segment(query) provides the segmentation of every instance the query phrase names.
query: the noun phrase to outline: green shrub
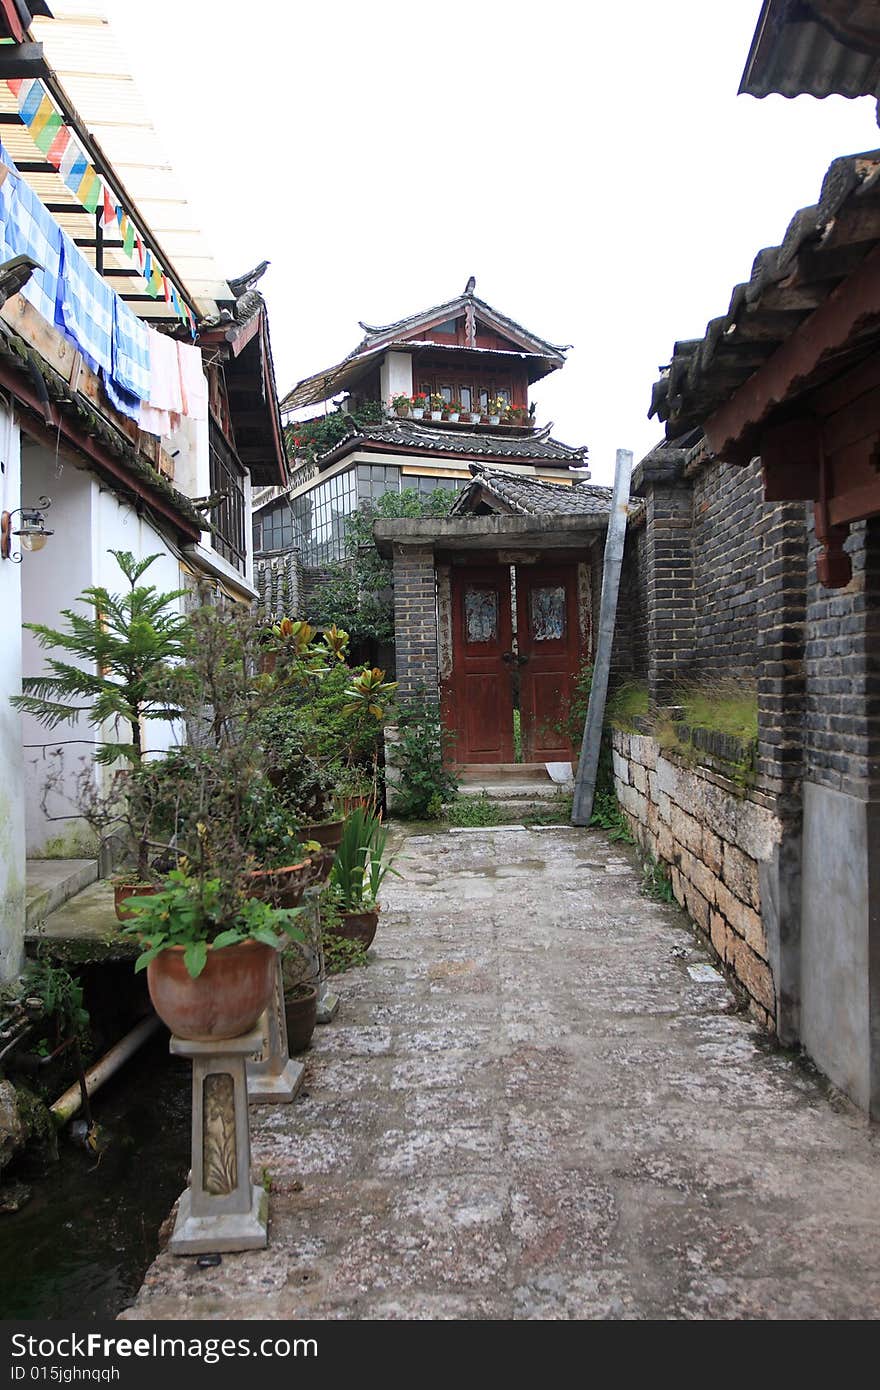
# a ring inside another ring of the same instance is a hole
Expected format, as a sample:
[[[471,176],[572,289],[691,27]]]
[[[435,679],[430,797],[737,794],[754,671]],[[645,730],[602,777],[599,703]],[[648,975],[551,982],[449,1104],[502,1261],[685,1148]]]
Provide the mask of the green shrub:
[[[408,819],[439,819],[442,813],[442,805],[454,798],[458,782],[444,761],[444,750],[448,737],[442,727],[437,707],[422,696],[401,706],[398,715],[398,741],[391,750],[391,759],[400,776],[394,803],[395,814]]]
[[[451,805],[448,818],[450,825],[458,827],[476,827],[497,825],[504,820],[502,809],[483,791],[478,797],[459,797]]]

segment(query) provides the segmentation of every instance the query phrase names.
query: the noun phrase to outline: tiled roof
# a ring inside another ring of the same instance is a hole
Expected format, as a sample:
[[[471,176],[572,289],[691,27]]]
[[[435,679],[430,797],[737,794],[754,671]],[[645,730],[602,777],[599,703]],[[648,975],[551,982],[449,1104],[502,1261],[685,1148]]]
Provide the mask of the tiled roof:
[[[365,332],[365,338],[337,364],[300,381],[282,400],[281,408],[286,411],[318,403],[348,388],[362,370],[363,364],[390,349],[415,348],[426,345],[412,340],[419,329],[456,316],[470,305],[479,319],[503,335],[507,334],[522,350],[521,356],[547,362],[541,375],[563,365],[569,345],[550,344],[476,296],[470,280],[464,293],[452,300],[384,326],[359,325]],[[455,345],[459,352],[483,350]],[[429,345],[435,349],[444,347],[432,341]]]
[[[364,441],[383,444],[393,451],[403,449],[421,454],[444,453],[532,461],[558,462],[563,465],[583,463],[587,452],[587,446],[571,447],[551,438],[546,430],[533,435],[515,433],[508,430],[491,431],[480,427],[474,430],[445,428],[441,425],[396,418],[381,423],[357,425],[353,422],[349,433],[320,459],[320,463],[348,451]]]
[[[671,363],[653,389],[650,413],[666,423],[666,437],[673,439],[704,422],[758,370],[880,242],[880,150],[835,159],[825,175],[818,203],[795,213],[782,244],[757,253],[749,282],[735,286],[726,314],[709,322],[703,338],[675,343]]]
[[[514,511],[526,515],[608,515],[613,489],[583,482],[568,486],[487,468],[478,464],[470,464],[473,480],[459,496],[450,510],[450,516],[467,515],[477,494],[484,489]]]

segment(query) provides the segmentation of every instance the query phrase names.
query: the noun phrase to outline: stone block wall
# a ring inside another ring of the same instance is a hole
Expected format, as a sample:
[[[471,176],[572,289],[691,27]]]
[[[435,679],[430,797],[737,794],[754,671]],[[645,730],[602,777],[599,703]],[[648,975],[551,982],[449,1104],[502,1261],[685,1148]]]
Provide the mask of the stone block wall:
[[[707,768],[686,766],[649,735],[614,730],[611,744],[616,795],[639,844],[646,853],[669,868],[674,895],[707,939],[719,960],[730,970],[748,994],[750,1014],[770,1031],[776,1027],[776,994],[767,939],[762,919],[761,866],[773,859],[783,830],[768,800],[756,791],[746,792],[729,779]]]

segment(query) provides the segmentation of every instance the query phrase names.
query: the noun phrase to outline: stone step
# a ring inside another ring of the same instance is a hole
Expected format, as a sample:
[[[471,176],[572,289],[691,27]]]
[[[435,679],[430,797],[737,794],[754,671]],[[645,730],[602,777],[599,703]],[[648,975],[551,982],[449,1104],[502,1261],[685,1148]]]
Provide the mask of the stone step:
[[[496,782],[495,778],[478,783],[459,784],[459,797],[478,797],[485,793],[491,801],[504,800],[547,802],[552,803],[565,796],[571,794],[573,783],[558,786],[547,777],[543,783],[529,782]]]
[[[475,764],[459,765],[454,771],[461,785],[465,786],[475,783],[482,785],[488,782],[499,784],[507,782],[526,783],[542,783],[553,786],[552,781],[543,763],[515,764]]]
[[[98,865],[96,859],[28,859],[26,869],[26,930],[34,929],[52,913],[98,879]]]

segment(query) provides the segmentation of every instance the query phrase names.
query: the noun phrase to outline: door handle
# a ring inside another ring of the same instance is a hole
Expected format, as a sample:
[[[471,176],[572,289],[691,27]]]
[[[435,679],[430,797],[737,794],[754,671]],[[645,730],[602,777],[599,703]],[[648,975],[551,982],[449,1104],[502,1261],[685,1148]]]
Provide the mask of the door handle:
[[[518,666],[522,666],[528,663],[528,657],[526,656],[516,654],[511,651],[502,654],[502,660],[508,663],[514,663]]]

